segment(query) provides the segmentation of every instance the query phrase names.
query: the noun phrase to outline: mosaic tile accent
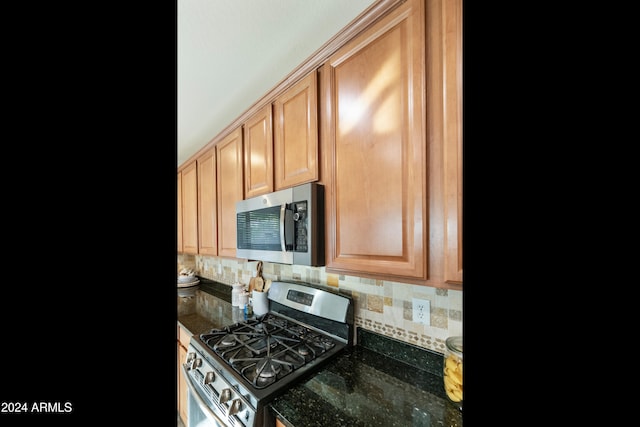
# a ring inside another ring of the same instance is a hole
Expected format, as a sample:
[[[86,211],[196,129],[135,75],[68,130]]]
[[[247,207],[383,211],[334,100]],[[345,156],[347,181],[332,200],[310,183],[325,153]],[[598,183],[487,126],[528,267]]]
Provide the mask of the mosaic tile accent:
[[[376,295],[370,295],[367,300],[367,309],[371,311],[374,311],[379,313],[383,313],[383,299],[380,297]]]
[[[412,320],[413,314],[413,305],[412,301],[402,301],[403,305],[403,319],[410,321]]]
[[[265,279],[277,280],[295,280],[337,288],[354,299],[355,326],[420,347],[444,354],[444,342],[448,336],[462,336],[463,308],[461,291],[408,284],[406,283],[327,273],[324,267],[312,267],[264,262],[263,267],[263,275]],[[257,262],[239,259],[196,255],[178,254],[178,272],[182,267],[193,268],[197,275],[230,286],[237,282],[248,284],[255,273]],[[421,298],[431,302],[430,327],[413,321],[412,298]],[[203,299],[197,302],[203,310],[211,309]]]

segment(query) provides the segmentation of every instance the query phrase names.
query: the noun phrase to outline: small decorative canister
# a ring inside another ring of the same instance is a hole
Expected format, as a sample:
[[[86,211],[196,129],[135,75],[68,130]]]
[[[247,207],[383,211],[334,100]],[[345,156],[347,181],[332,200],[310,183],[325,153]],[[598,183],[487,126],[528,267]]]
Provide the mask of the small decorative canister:
[[[444,355],[443,372],[444,389],[448,398],[462,410],[463,402],[463,382],[462,378],[463,362],[463,340],[461,336],[447,338],[445,351]]]

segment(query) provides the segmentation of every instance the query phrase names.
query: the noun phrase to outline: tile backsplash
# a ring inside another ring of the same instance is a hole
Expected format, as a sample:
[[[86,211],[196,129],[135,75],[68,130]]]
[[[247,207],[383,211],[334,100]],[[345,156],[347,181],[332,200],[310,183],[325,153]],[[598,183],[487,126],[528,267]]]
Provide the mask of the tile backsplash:
[[[444,354],[445,340],[450,336],[461,336],[463,311],[462,291],[457,291],[403,283],[327,273],[324,267],[313,267],[294,265],[287,265],[265,262],[263,266],[263,278],[274,280],[295,280],[338,288],[351,296],[355,304],[354,314],[356,326],[424,348]],[[184,267],[194,269],[198,275],[230,286],[237,282],[248,284],[255,273],[257,261],[250,261],[209,256],[178,254],[178,271]],[[413,321],[413,309],[414,299],[429,300],[429,325]]]

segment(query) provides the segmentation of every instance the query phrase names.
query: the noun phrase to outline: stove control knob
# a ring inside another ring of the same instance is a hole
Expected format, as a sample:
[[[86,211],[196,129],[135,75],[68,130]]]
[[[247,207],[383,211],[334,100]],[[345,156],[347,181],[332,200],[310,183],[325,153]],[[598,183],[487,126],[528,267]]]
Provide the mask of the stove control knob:
[[[213,382],[214,382],[215,378],[214,372],[212,371],[208,371],[210,372],[207,372],[204,380],[204,384],[209,384]]]
[[[231,398],[231,390],[230,388],[226,388],[221,391],[219,401],[220,403],[224,403],[230,400]]]
[[[192,369],[193,368],[197,368],[201,366],[202,366],[202,359],[198,358],[196,358],[193,363]]]
[[[187,354],[187,356],[185,361],[186,365],[187,363],[188,369],[191,369],[193,364],[193,362],[195,359],[195,353],[191,352]]]
[[[242,407],[242,403],[240,399],[234,399],[231,404],[228,411],[228,416],[234,415],[241,411]]]

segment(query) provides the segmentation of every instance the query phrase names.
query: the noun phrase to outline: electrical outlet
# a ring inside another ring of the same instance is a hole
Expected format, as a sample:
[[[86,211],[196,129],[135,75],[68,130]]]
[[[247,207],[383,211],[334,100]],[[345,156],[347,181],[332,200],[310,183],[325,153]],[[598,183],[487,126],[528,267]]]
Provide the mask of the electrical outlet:
[[[413,321],[419,323],[430,326],[430,301],[428,300],[413,298]]]

